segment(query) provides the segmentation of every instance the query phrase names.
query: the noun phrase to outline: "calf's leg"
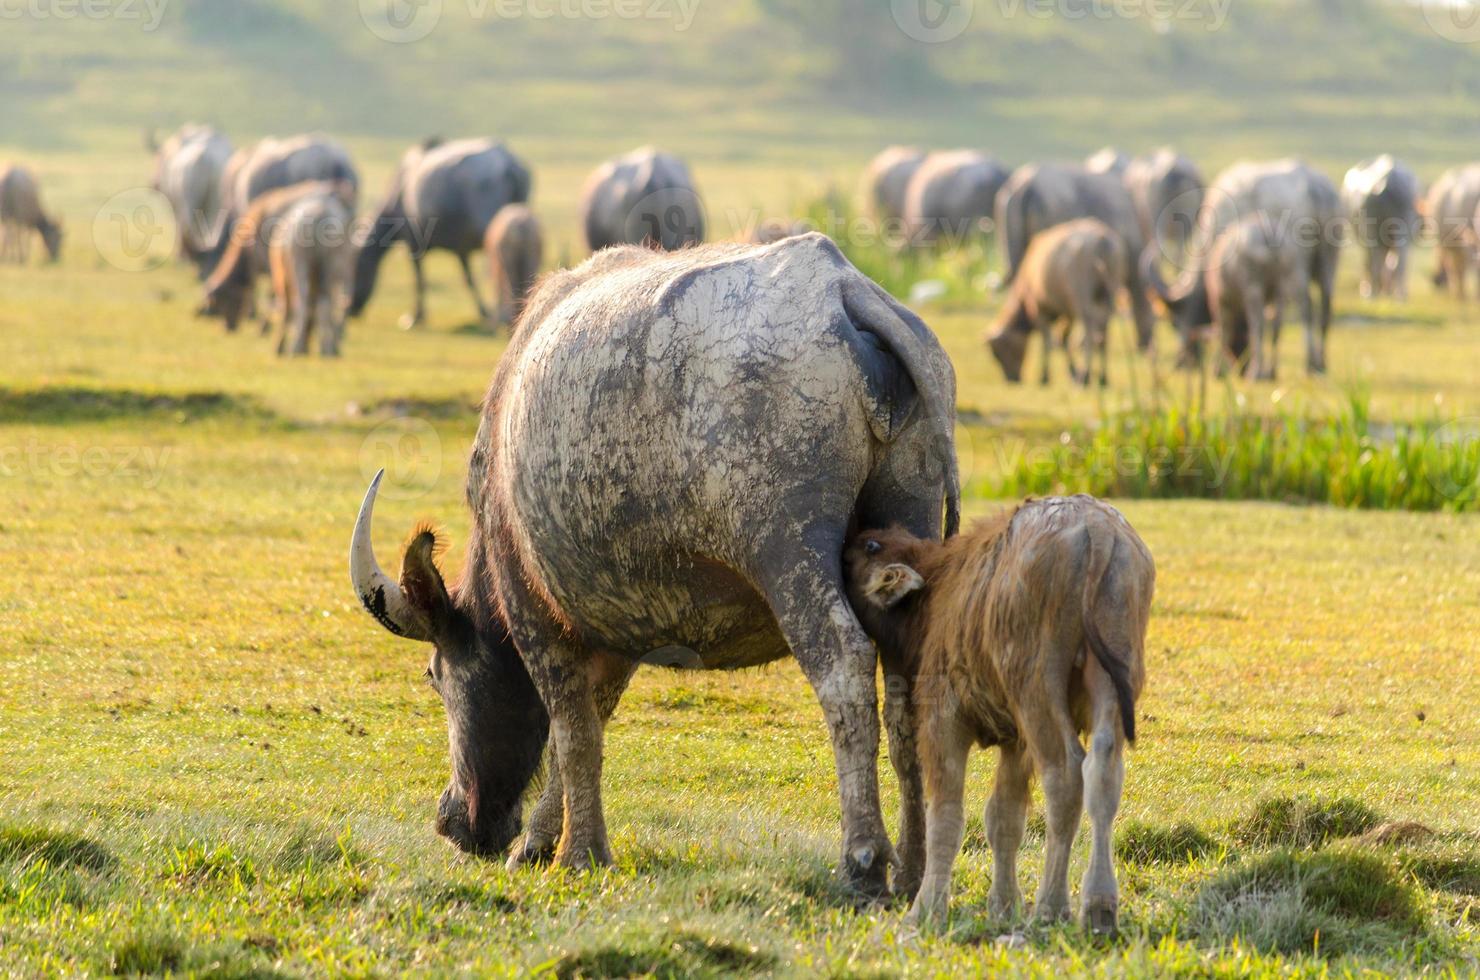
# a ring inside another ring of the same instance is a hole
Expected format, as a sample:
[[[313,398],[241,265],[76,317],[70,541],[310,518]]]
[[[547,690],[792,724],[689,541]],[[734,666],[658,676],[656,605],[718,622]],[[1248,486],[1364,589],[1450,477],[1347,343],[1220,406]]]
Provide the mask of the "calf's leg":
[[[894,894],[912,899],[917,893],[924,870],[926,830],[923,787],[918,737],[918,719],[912,703],[914,685],[910,672],[899,664],[892,664],[887,654],[883,659],[885,688],[884,717],[888,737],[890,758],[899,784],[900,804],[900,828],[896,846],[898,863],[893,884]]]
[[[1112,935],[1117,931],[1118,895],[1112,856],[1112,826],[1121,798],[1124,775],[1122,722],[1113,682],[1094,656],[1086,656],[1084,678],[1091,705],[1092,719],[1089,751],[1082,763],[1083,782],[1092,832],[1090,863],[1081,884],[1082,923],[1096,934]]]
[[[926,790],[926,859],[924,876],[907,920],[919,924],[943,922],[948,910],[952,869],[964,836],[964,785],[968,756],[973,739],[959,722],[954,707],[942,699],[934,699],[924,738],[923,764]]]
[[[1001,746],[993,792],[986,806],[984,817],[986,832],[993,859],[993,876],[988,902],[990,915],[1003,918],[1011,918],[1022,904],[1017,878],[1017,861],[1024,833],[1030,793],[1031,766],[1022,744],[1014,743]]]
[[[1069,911],[1068,870],[1071,850],[1082,814],[1083,786],[1081,763],[1085,755],[1066,704],[1061,701],[1030,723],[1026,735],[1041,777],[1046,814],[1045,866],[1035,904],[1034,917],[1039,920],[1053,921],[1068,917]],[[1049,680],[1050,690],[1067,690],[1067,685]]]

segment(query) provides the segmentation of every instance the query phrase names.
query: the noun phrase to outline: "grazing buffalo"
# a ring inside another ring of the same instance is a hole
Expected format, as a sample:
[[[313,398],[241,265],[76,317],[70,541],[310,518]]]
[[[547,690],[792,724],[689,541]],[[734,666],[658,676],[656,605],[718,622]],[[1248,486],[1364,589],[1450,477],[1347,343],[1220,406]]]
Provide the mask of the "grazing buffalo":
[[[924,877],[909,917],[916,922],[942,919],[947,911],[952,867],[963,839],[966,762],[972,746],[999,747],[1000,759],[984,823],[994,862],[988,910],[996,917],[1012,916],[1020,907],[1016,861],[1024,833],[1031,775],[1040,775],[1047,810],[1045,864],[1034,909],[1036,918],[1053,922],[1069,913],[1068,864],[1086,801],[1092,829],[1090,862],[1081,887],[1081,920],[1096,933],[1115,933],[1119,906],[1110,839],[1124,779],[1123,744],[1135,740],[1135,704],[1144,683],[1143,652],[1156,575],[1150,552],[1122,516],[1109,505],[1081,496],[1032,500],[945,543],[897,529],[861,532],[852,539],[845,558],[849,595],[868,633],[889,653],[914,669],[914,703],[927,796],[927,851]]]
[[[1063,344],[1073,379],[1088,386],[1096,354],[1100,363],[1099,382],[1103,387],[1108,382],[1108,324],[1115,311],[1116,297],[1126,277],[1125,268],[1128,258],[1124,245],[1113,231],[1097,219],[1080,219],[1050,228],[1032,240],[994,331],[986,342],[1010,382],[1018,383],[1029,338],[1038,332],[1043,338],[1042,384],[1049,384],[1049,353],[1053,345],[1052,330],[1056,324],[1063,323]],[[1070,329],[1076,321],[1082,327],[1085,362],[1082,372],[1075,364],[1068,342]]]
[[[1129,160],[1121,176],[1132,197],[1144,239],[1148,244],[1155,243],[1174,261],[1181,261],[1194,230],[1205,192],[1204,178],[1191,159],[1164,148]]]
[[[230,140],[210,126],[186,124],[160,144],[150,135],[149,144],[155,153],[155,172],[152,185],[169,203],[177,225],[179,257],[194,264],[202,278],[209,271],[204,266],[218,237],[223,218],[223,179],[227,164],[234,154]]]
[[[59,257],[63,231],[58,221],[49,215],[42,206],[38,186],[30,171],[16,164],[0,163],[0,262],[26,263],[29,258],[30,236],[34,233],[40,236],[49,261],[55,262]]]
[[[538,277],[543,259],[544,242],[541,224],[531,210],[523,204],[511,204],[504,207],[487,227],[483,249],[497,297],[497,305],[488,326],[511,325],[517,320]]]
[[[872,160],[863,179],[873,216],[881,222],[898,221],[903,218],[908,187],[913,176],[926,159],[927,153],[915,147],[905,146],[892,146],[884,150]]]
[[[876,652],[843,595],[841,558],[848,527],[898,523],[929,539],[955,532],[960,516],[953,438],[955,381],[951,363],[927,326],[854,268],[825,235],[813,234],[763,246],[725,244],[668,253],[633,247],[601,251],[580,267],[543,278],[494,374],[470,460],[467,491],[474,522],[462,578],[449,592],[433,559],[439,544],[429,529],[412,535],[398,583],[381,572],[370,545],[370,525],[377,481],[366,496],[350,547],[353,584],[360,601],[387,630],[435,645],[428,672],[447,709],[453,776],[438,809],[437,829],[466,851],[502,852],[520,831],[520,805],[549,733],[554,749],[545,786],[510,865],[548,858],[570,867],[607,863],[610,854],[601,798],[603,729],[631,675],[642,662],[728,670],[795,656],[818,696],[832,737],[843,815],[843,868],[860,893],[883,895],[892,852],[881,816],[877,775]],[[888,685],[885,713],[903,800],[899,889],[917,883],[923,855],[919,783],[903,681]]]
[[[421,262],[429,250],[442,249],[456,254],[467,286],[484,321],[490,316],[474,282],[469,255],[483,247],[484,237],[491,221],[506,205],[527,203],[533,182],[529,169],[501,143],[482,138],[445,142],[429,141],[408,151],[393,178],[386,199],[366,230],[366,238],[358,257],[350,316],[360,316],[372,295],[382,259],[397,242],[407,244],[416,280],[414,311],[402,317],[401,325],[407,329],[421,326],[425,320],[425,284]]]
[[[992,217],[996,195],[1007,179],[1008,171],[992,157],[972,150],[931,153],[916,170],[907,187],[903,217],[905,228],[912,242],[918,244],[939,243],[960,244],[973,234],[983,234]]]
[[[232,226],[232,231],[221,258],[205,283],[203,304],[197,315],[221,317],[228,332],[234,332],[254,301],[254,288],[257,276],[269,269],[271,245],[283,216],[302,199],[328,193],[337,195],[347,209],[352,209],[355,193],[354,187],[346,182],[310,181],[267,192],[258,197]],[[271,320],[264,316],[262,323],[263,334],[271,329]],[[285,312],[277,309],[279,320]]]
[[[1193,260],[1169,288],[1154,271],[1160,256],[1149,248],[1139,263],[1144,275],[1166,303],[1183,344],[1181,363],[1186,367],[1201,363],[1201,328],[1214,322],[1206,272],[1219,238],[1229,227],[1256,215],[1272,233],[1292,241],[1299,254],[1302,279],[1315,284],[1320,296],[1319,310],[1313,305],[1308,286],[1296,296],[1307,328],[1307,370],[1315,375],[1326,371],[1326,340],[1331,319],[1331,304],[1342,237],[1342,219],[1338,194],[1332,182],[1300,161],[1291,159],[1269,162],[1236,164],[1221,173],[1208,189],[1188,251]]]
[[[1363,297],[1384,295],[1407,299],[1407,265],[1409,249],[1420,229],[1418,180],[1411,170],[1388,154],[1359,164],[1348,171],[1343,182],[1342,195],[1356,243],[1367,253],[1361,288]]]
[[[1129,255],[1139,256],[1146,243],[1131,195],[1117,175],[1091,172],[1080,167],[1061,165],[1027,165],[1014,172],[996,197],[997,232],[1004,252],[1005,280],[1010,283],[1017,274],[1032,238],[1048,228],[1080,218],[1098,218],[1119,236]],[[1140,349],[1149,349],[1153,341],[1154,315],[1141,280],[1138,262],[1126,262],[1126,280]]]
[[[282,318],[277,354],[306,355],[310,330],[318,330],[321,356],[339,356],[343,333],[345,309],[352,284],[354,249],[350,241],[353,213],[338,192],[331,188],[304,195],[286,209],[270,233],[269,262],[276,304]]]
[[[1204,277],[1205,287],[1213,325],[1220,340],[1222,355],[1218,368],[1220,374],[1246,367],[1248,375],[1255,380],[1273,380],[1276,376],[1277,348],[1286,302],[1309,292],[1309,272],[1291,235],[1281,234],[1264,215],[1253,215],[1225,230],[1214,245]],[[1157,278],[1153,281],[1169,307],[1177,303]]]
[[[705,241],[705,219],[702,204],[687,166],[678,158],[649,147],[605,163],[591,175],[583,189],[581,211],[588,247],[592,252],[622,244],[645,245],[671,251]]]
[[[1447,286],[1457,298],[1463,300],[1466,296],[1466,281],[1476,264],[1476,234],[1475,217],[1480,201],[1480,164],[1469,164],[1446,171],[1430,188],[1424,200],[1424,217],[1432,228],[1439,261],[1433,277],[1434,286],[1441,289]]]

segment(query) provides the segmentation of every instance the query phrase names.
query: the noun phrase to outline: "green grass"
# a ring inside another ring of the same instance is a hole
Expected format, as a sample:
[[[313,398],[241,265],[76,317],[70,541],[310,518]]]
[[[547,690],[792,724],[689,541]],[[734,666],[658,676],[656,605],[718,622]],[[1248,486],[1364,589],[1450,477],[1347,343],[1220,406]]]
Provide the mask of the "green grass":
[[[1019,458],[1001,485],[1003,495],[1079,492],[1118,497],[1200,497],[1326,503],[1347,507],[1468,512],[1480,509],[1480,427],[1473,418],[1444,418],[1374,426],[1367,394],[1354,391],[1334,415],[1311,414],[1308,408],[1281,407],[1264,416],[1248,408],[1241,393],[1230,393],[1220,410],[1208,410],[1198,401],[1183,405],[1123,409],[1101,417],[1092,425],[1076,425],[1059,443]]]
[[[536,204],[551,230],[551,259],[580,256],[574,219],[579,181],[600,157],[650,139],[690,155],[717,229],[806,208],[831,188],[844,199],[879,143],[982,144],[1009,161],[1176,140],[1213,168],[1237,156],[1303,151],[1332,173],[1381,142],[1410,156],[1425,176],[1466,155],[1474,49],[1435,41],[1402,6],[1364,5],[1333,25],[1316,6],[1237,5],[1234,26],[1208,38],[1180,23],[1163,39],[1143,21],[1072,24],[981,14],[959,44],[921,50],[871,41],[881,5],[842,25],[793,2],[706,4],[687,35],[610,22],[463,23],[462,4],[426,43],[387,47],[328,4],[221,3],[172,4],[162,30],[143,38],[112,23],[23,21],[0,30],[0,95],[0,152],[34,162],[70,231],[59,267],[0,268],[0,975],[168,973],[219,977],[412,974],[1247,975],[1471,974],[1480,968],[1475,814],[1480,808],[1480,540],[1473,515],[1185,498],[1116,501],[1156,554],[1158,577],[1143,696],[1118,830],[1123,937],[1102,945],[1071,926],[1026,928],[1022,949],[994,942],[1013,926],[986,915],[991,862],[976,816],[955,876],[955,913],[943,934],[914,936],[896,908],[855,911],[833,876],[838,822],[832,755],[816,702],[794,664],[728,675],[641,673],[607,737],[605,800],[617,865],[601,873],[515,872],[455,854],[430,829],[448,763],[442,707],[419,680],[427,651],[387,636],[358,609],[343,568],[351,520],[371,473],[390,463],[377,525],[383,555],[423,516],[450,528],[453,573],[469,526],[461,495],[477,406],[505,342],[480,332],[451,260],[430,259],[429,330],[395,329],[410,300],[407,262],[393,257],[366,319],[350,324],[342,361],[279,361],[266,341],[193,318],[199,288],[184,268],[125,274],[96,254],[91,223],[112,194],[148,179],[139,128],[209,115],[239,138],[319,126],[347,137],[375,197],[405,144],[429,131],[503,134],[536,166]],[[984,516],[1017,464],[1143,405],[1191,405],[1198,383],[1171,370],[1169,333],[1151,365],[1132,355],[1128,321],[1114,323],[1110,390],[1038,385],[1007,386],[980,343],[1001,298],[982,289],[993,263],[985,252],[895,256],[849,245],[858,263],[903,296],[922,277],[946,281],[946,295],[920,309],[956,363],[968,516]],[[1312,433],[1349,425],[1354,389],[1380,456],[1395,422],[1480,417],[1480,315],[1429,290],[1419,253],[1411,305],[1358,300],[1350,255],[1340,282],[1329,379],[1305,379],[1297,331],[1287,331],[1278,384],[1233,382],[1224,394],[1253,418],[1277,418],[1295,404]],[[1033,892],[1042,864],[1041,817],[1033,816],[1023,859],[1023,891]],[[1371,816],[1433,827],[1432,833],[1376,839]],[[971,768],[972,809],[981,812],[993,766],[982,752]]]

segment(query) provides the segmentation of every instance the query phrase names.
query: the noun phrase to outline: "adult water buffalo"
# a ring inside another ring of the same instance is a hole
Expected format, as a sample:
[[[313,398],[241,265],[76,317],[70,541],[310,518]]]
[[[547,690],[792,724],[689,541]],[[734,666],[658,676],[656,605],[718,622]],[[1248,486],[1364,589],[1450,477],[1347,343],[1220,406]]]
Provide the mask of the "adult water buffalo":
[[[40,236],[49,261],[56,262],[59,257],[62,238],[61,224],[43,208],[37,183],[30,171],[19,165],[0,162],[0,262],[11,261],[21,265],[28,261],[31,235],[35,233]]]
[[[406,547],[399,584],[382,573],[371,550],[370,521],[379,478],[370,486],[355,527],[350,561],[355,594],[378,621],[395,634],[435,644],[428,674],[445,701],[454,775],[439,804],[436,829],[466,851],[502,852],[521,830],[520,801],[538,764],[548,731],[555,744],[547,783],[510,865],[542,859],[579,867],[611,860],[601,801],[602,729],[639,662],[728,670],[795,656],[820,700],[832,736],[843,814],[843,865],[851,884],[868,895],[883,894],[892,850],[882,822],[877,785],[876,653],[843,594],[841,554],[849,526],[900,525],[931,539],[959,524],[959,490],[952,433],[955,381],[951,363],[926,325],[851,266],[829,239],[815,233],[764,246],[725,244],[667,254],[640,248],[611,249],[542,281],[493,377],[470,460],[467,493],[474,520],[462,580],[448,591],[434,561],[436,535],[420,529]],[[903,802],[898,890],[917,886],[923,859],[921,790],[902,666],[886,661],[886,719]]]
[[[1130,156],[1113,146],[1106,146],[1097,151],[1086,158],[1084,164],[1085,169],[1093,173],[1102,173],[1123,177],[1132,160]]]
[[[347,152],[338,142],[319,135],[302,135],[285,139],[267,138],[231,156],[223,170],[221,200],[224,213],[215,242],[201,262],[203,274],[209,275],[227,248],[235,222],[243,216],[254,201],[267,192],[309,181],[333,181],[358,194],[359,176]]]
[[[916,170],[907,187],[903,216],[905,228],[914,244],[945,243],[959,244],[973,234],[983,234],[983,223],[991,220],[996,195],[1008,178],[1008,171],[993,158],[972,149],[931,153]]]
[[[506,205],[528,202],[533,181],[529,169],[501,143],[486,139],[468,139],[441,143],[433,140],[408,150],[392,180],[384,203],[369,225],[357,261],[350,315],[359,316],[372,296],[382,258],[398,241],[406,243],[412,260],[416,286],[414,311],[402,317],[403,328],[419,327],[425,320],[425,283],[421,261],[430,249],[443,249],[455,253],[482,320],[488,320],[489,313],[473,279],[469,255],[482,248],[485,233],[494,216]]]
[[[891,146],[880,153],[872,160],[865,173],[864,184],[874,216],[881,221],[897,221],[903,218],[907,191],[912,177],[927,158],[927,154],[918,148],[910,146]]]
[[[1355,242],[1365,250],[1366,262],[1361,288],[1363,296],[1386,295],[1407,299],[1407,262],[1409,249],[1420,228],[1418,209],[1419,185],[1413,172],[1389,154],[1359,164],[1347,172],[1342,187],[1343,202],[1352,225]]]
[[[1138,156],[1128,161],[1121,176],[1133,200],[1144,240],[1149,244],[1155,242],[1173,261],[1181,261],[1194,229],[1205,191],[1203,176],[1192,160],[1164,147],[1148,155]]]
[[[1016,169],[998,194],[995,203],[998,238],[1003,250],[1006,283],[1013,281],[1033,236],[1056,225],[1082,218],[1096,218],[1121,237],[1128,255],[1139,256],[1146,243],[1131,195],[1118,176],[1110,173],[1093,173],[1076,165],[1032,164]],[[1154,331],[1154,315],[1144,288],[1138,262],[1126,262],[1126,281],[1140,349],[1150,349]]]
[[[1442,289],[1447,286],[1461,301],[1465,298],[1466,280],[1475,264],[1475,214],[1480,201],[1480,163],[1453,168],[1445,172],[1430,188],[1424,200],[1425,219],[1432,227],[1439,261],[1433,277],[1434,286]]]
[[[688,167],[677,158],[648,146],[603,164],[588,179],[582,194],[582,220],[589,248],[592,252],[620,244],[649,245],[670,251],[705,241],[705,215]]]
[[[156,157],[152,185],[169,203],[177,225],[179,257],[196,265],[198,274],[204,276],[207,270],[202,266],[216,241],[223,214],[222,182],[226,167],[233,154],[232,144],[228,138],[210,126],[187,123],[159,144],[150,133],[148,142]]]
[[[1182,363],[1186,365],[1201,363],[1201,344],[1198,328],[1213,323],[1205,268],[1215,253],[1215,246],[1227,228],[1256,215],[1278,235],[1293,240],[1297,250],[1301,274],[1314,283],[1321,297],[1319,310],[1313,305],[1308,287],[1297,296],[1307,328],[1307,369],[1314,375],[1326,371],[1325,343],[1331,319],[1331,303],[1342,237],[1342,221],[1339,198],[1334,183],[1299,160],[1287,159],[1270,162],[1242,162],[1224,170],[1207,190],[1188,252],[1192,260],[1175,283],[1168,287],[1156,271],[1159,256],[1149,248],[1140,261],[1145,276],[1167,306],[1183,342]]]

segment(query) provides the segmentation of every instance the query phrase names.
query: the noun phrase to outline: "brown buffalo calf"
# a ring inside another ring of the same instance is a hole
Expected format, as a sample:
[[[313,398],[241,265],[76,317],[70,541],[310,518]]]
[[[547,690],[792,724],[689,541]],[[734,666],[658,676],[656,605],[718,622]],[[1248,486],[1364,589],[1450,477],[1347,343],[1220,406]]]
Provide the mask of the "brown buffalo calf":
[[[1018,383],[1029,339],[1037,331],[1043,338],[1042,384],[1049,384],[1049,352],[1053,346],[1052,329],[1062,322],[1063,344],[1073,379],[1088,386],[1097,353],[1099,360],[1098,383],[1107,384],[1107,359],[1108,324],[1115,311],[1116,298],[1126,275],[1126,250],[1120,237],[1103,222],[1087,218],[1061,224],[1035,235],[1024,256],[994,331],[985,340],[1010,382]],[[1076,320],[1082,325],[1085,362],[1082,372],[1076,365],[1068,344],[1069,332]]]
[[[509,204],[501,207],[487,227],[483,246],[491,280],[498,295],[497,305],[490,317],[488,325],[491,329],[501,325],[512,325],[521,314],[526,300],[538,277],[544,254],[543,234],[540,222],[530,209],[522,204]]]
[[[915,921],[943,918],[948,905],[950,876],[964,831],[963,794],[967,757],[972,745],[997,746],[1002,754],[984,820],[995,864],[989,901],[991,914],[1008,917],[1020,905],[1015,858],[1023,837],[1032,772],[1041,776],[1047,811],[1046,864],[1034,911],[1040,919],[1059,919],[1069,912],[1068,862],[1086,796],[1093,830],[1091,860],[1082,884],[1082,918],[1096,932],[1115,931],[1119,901],[1111,855],[1111,831],[1123,783],[1123,744],[1134,739],[1134,704],[1144,683],[1143,648],[1154,584],[1154,562],[1142,541],[1116,510],[1088,496],[1034,500],[945,542],[915,538],[904,530],[863,531],[851,540],[844,555],[850,601],[887,659],[902,663],[912,678],[912,703],[925,782],[927,851],[924,878],[910,914]]]

